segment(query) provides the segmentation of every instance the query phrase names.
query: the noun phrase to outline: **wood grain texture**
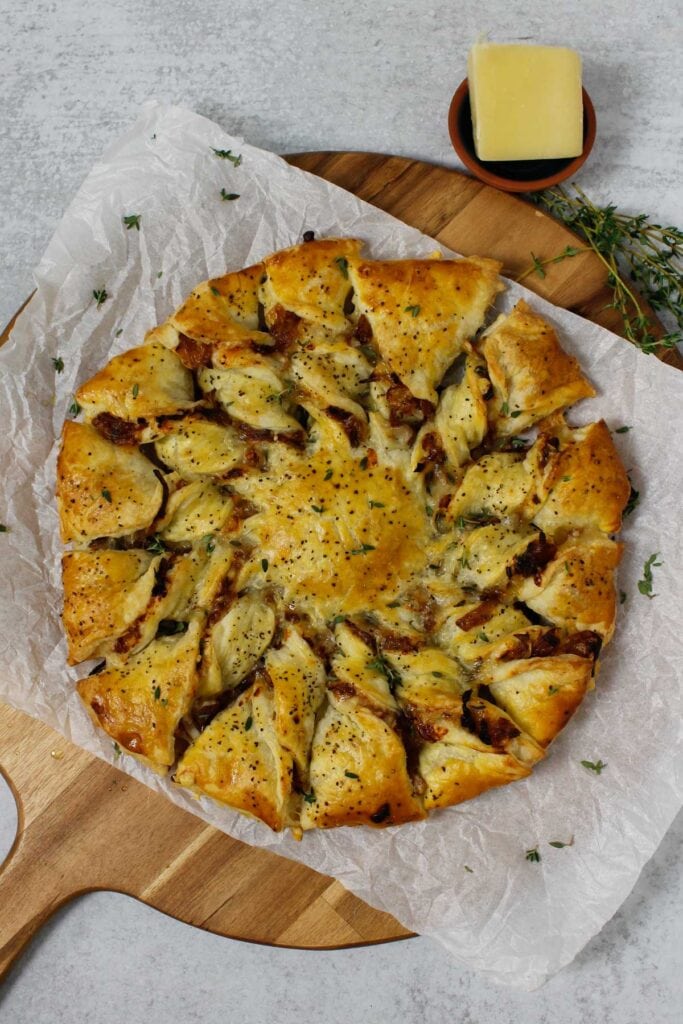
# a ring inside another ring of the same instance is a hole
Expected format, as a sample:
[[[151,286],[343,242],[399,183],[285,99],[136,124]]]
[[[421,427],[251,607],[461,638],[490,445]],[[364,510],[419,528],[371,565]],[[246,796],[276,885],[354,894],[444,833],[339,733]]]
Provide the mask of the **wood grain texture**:
[[[369,908],[333,880],[303,866],[229,838],[122,773],[72,745],[47,726],[0,703],[0,766],[15,794],[19,810],[19,836],[0,874],[0,978],[39,927],[57,908],[79,894],[101,888],[126,893],[174,917],[222,935],[262,943],[303,948],[333,948],[405,938],[410,934],[388,915]],[[452,171],[403,158],[357,153],[308,153],[288,158],[291,162],[345,188],[466,255],[475,253],[500,259],[511,278],[528,268],[531,250],[539,257],[552,256],[576,240],[568,230],[529,204]],[[619,317],[606,307],[609,300],[602,263],[588,252],[548,268],[547,278],[530,277],[524,282],[543,297],[620,333]],[[677,352],[669,352],[666,361],[683,366]],[[0,344],[8,338],[10,324],[0,337]]]

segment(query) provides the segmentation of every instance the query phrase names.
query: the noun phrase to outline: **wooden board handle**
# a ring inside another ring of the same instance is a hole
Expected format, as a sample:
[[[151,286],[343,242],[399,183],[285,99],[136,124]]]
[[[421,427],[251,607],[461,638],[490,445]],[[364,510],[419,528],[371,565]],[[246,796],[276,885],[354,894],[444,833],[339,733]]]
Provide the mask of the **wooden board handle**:
[[[5,862],[0,868],[0,978],[1,980],[27,944],[53,912],[75,894],[74,889],[62,872],[54,872],[45,857],[42,837],[33,833],[40,831],[26,826],[21,799],[8,776],[0,769],[1,773],[8,783],[17,803],[18,827],[16,839]]]

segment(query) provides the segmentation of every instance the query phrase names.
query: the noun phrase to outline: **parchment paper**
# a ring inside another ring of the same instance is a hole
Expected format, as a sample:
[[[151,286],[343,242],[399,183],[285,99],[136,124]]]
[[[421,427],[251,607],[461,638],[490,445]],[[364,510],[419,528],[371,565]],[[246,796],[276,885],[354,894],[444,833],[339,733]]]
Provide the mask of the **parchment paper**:
[[[680,566],[681,392],[683,376],[605,331],[511,284],[498,306],[505,310],[522,294],[558,327],[564,346],[577,355],[601,394],[575,411],[574,422],[604,417],[611,427],[633,427],[615,438],[641,498],[638,510],[625,521],[626,552],[618,579],[625,596],[615,637],[604,658],[598,684],[532,777],[431,817],[427,822],[379,831],[347,828],[305,835],[300,843],[206,800],[200,803],[124,755],[117,760],[111,742],[92,727],[75,693],[74,682],[86,672],[67,668],[61,625],[60,546],[53,494],[58,437],[73,391],[114,354],[141,342],[145,331],[166,317],[198,281],[248,264],[301,238],[303,231],[361,236],[374,257],[426,256],[437,247],[434,241],[343,191],[225,133],[217,125],[183,108],[147,103],[135,125],[96,163],[62,220],[36,272],[37,291],[0,354],[0,406],[2,410],[0,519],[10,530],[0,536],[3,582],[0,604],[1,697],[60,730],[68,738],[235,837],[301,861],[336,878],[365,901],[394,915],[408,928],[435,937],[463,965],[514,986],[532,989],[566,964],[619,908],[678,810],[682,795],[681,723],[683,719],[679,669],[680,602],[674,598],[675,569]],[[638,592],[644,561],[657,551],[663,564],[654,569],[654,599]],[[243,155],[239,168],[213,154],[211,146]],[[582,759],[607,762],[599,777],[580,765]],[[125,230],[122,215],[141,214],[140,230]],[[104,287],[109,297],[98,309],[91,292]],[[525,851],[538,847],[541,863],[527,862]],[[562,850],[548,844],[572,839],[574,844]],[[220,188],[241,198],[223,202]],[[56,373],[52,359],[63,359],[64,372]]]

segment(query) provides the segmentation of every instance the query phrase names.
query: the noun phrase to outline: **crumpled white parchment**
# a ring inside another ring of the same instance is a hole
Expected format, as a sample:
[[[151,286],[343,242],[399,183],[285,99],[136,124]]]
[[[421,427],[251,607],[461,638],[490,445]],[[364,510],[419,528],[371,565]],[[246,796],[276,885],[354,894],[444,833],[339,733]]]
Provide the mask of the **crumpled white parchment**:
[[[681,375],[652,357],[644,356],[610,333],[511,284],[497,306],[507,310],[522,294],[557,326],[564,346],[577,355],[601,395],[575,410],[575,423],[604,417],[611,428],[632,427],[615,438],[640,496],[639,508],[625,523],[626,552],[618,577],[625,596],[614,641],[606,652],[597,686],[532,777],[438,814],[422,823],[376,831],[349,828],[306,834],[300,843],[206,800],[199,802],[125,756],[116,761],[111,742],[92,727],[73,689],[83,670],[67,669],[61,625],[60,546],[53,494],[58,437],[73,391],[116,353],[140,343],[146,330],[164,319],[199,280],[253,263],[269,252],[299,241],[305,229],[323,235],[356,235],[367,241],[370,255],[386,257],[425,256],[435,249],[434,241],[349,194],[231,136],[214,123],[187,110],[149,102],[137,122],[94,166],[63,218],[36,272],[37,291],[0,354],[0,405],[5,423],[0,438],[0,519],[11,531],[0,536],[4,584],[0,598],[0,657],[4,666],[0,697],[59,729],[65,736],[233,836],[303,862],[336,878],[365,901],[394,915],[407,928],[435,937],[461,963],[499,981],[531,990],[569,962],[620,906],[681,805],[683,778],[681,758],[680,607],[674,596],[675,568],[680,565]],[[638,592],[644,561],[657,551],[663,564],[654,569],[654,600]],[[240,167],[216,156],[211,146],[243,155]],[[583,759],[607,762],[599,777],[579,764]],[[140,230],[125,230],[122,216],[141,213]],[[109,298],[98,308],[91,293],[104,287]],[[527,862],[524,852],[537,846],[541,863]],[[547,844],[574,837],[573,846],[558,850]],[[241,198],[223,202],[220,188]],[[64,360],[63,373],[55,372],[54,357]]]

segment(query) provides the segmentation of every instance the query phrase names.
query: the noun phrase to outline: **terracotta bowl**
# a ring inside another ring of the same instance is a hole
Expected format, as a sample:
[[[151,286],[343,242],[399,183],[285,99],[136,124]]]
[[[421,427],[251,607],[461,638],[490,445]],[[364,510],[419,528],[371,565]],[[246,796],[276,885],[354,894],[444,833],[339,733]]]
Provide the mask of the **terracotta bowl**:
[[[585,89],[582,89],[584,117],[582,153],[576,157],[568,158],[497,162],[479,160],[475,152],[471,113],[468,80],[464,79],[460,84],[451,101],[448,118],[449,133],[454,149],[467,168],[478,178],[488,184],[506,192],[529,192],[538,191],[557,184],[574,175],[586,160],[594,144],[596,133],[596,118],[593,105]]]

